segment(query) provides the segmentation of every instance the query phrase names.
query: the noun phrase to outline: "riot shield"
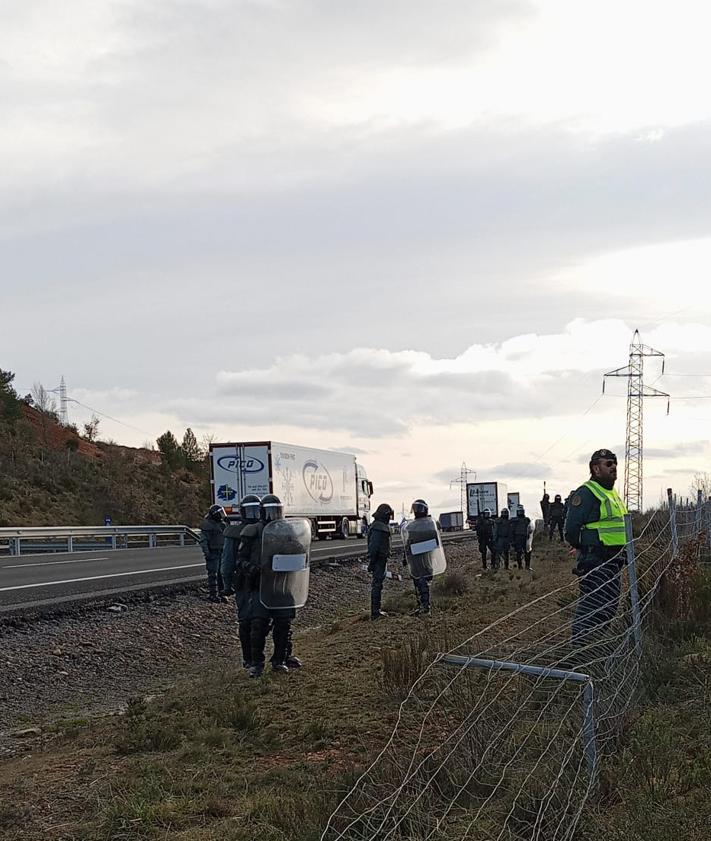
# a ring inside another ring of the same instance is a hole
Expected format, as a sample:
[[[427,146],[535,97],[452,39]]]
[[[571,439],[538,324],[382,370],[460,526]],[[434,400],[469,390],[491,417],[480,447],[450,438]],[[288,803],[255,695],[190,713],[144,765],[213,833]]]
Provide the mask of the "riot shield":
[[[270,522],[263,528],[261,548],[260,602],[270,610],[286,610],[302,607],[307,601],[309,585],[311,530],[310,522],[305,519],[283,519]]]
[[[446,560],[439,532],[436,523],[431,517],[417,518],[404,524],[401,531],[405,548],[406,557],[411,577],[415,579],[427,576],[439,575],[446,570]]]
[[[526,544],[526,551],[531,553],[532,549],[533,539],[535,531],[535,524],[532,520],[528,528],[528,534]]]

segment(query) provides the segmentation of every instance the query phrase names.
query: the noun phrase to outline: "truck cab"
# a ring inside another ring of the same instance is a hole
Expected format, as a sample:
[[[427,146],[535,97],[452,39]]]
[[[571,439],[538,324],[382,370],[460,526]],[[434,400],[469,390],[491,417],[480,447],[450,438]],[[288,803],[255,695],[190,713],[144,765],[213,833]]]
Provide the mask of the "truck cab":
[[[373,494],[373,484],[369,481],[364,467],[356,462],[356,485],[357,491],[358,513],[359,520],[355,525],[354,533],[361,538],[366,534],[370,521],[371,502],[370,500]]]

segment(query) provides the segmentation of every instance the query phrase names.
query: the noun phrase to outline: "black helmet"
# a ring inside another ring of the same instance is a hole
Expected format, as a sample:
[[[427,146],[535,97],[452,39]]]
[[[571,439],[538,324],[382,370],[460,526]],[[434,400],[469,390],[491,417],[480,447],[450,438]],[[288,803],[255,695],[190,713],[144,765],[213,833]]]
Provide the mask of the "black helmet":
[[[521,517],[525,515],[525,509],[523,505],[518,505],[517,508],[517,516]]]
[[[483,518],[487,518],[491,517],[491,511],[489,508],[485,508],[482,513]]]
[[[224,509],[221,505],[214,504],[210,506],[207,512],[207,518],[218,522],[226,518],[226,514]]]
[[[381,503],[372,515],[374,520],[387,524],[394,515],[393,509],[387,503]]]
[[[561,495],[560,494],[556,494],[555,497],[555,501],[560,502],[562,501]]]
[[[509,519],[509,513],[510,513],[508,508],[505,508],[501,510],[501,514],[500,516],[505,519]]]
[[[261,519],[266,522],[283,519],[284,517],[283,505],[279,497],[273,494],[266,494],[261,501]]]
[[[419,518],[423,517],[428,516],[429,512],[428,504],[422,499],[417,499],[412,502],[411,508],[411,512],[414,514],[415,518]]]
[[[239,503],[239,511],[241,519],[248,522],[257,522],[260,518],[261,511],[260,502],[260,498],[255,494],[246,494]]]

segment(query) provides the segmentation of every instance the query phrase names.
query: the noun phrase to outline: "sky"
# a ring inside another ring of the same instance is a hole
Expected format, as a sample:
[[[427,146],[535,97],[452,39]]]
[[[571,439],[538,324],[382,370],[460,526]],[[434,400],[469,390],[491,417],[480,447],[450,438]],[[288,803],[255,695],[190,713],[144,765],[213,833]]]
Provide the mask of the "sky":
[[[355,452],[375,485],[375,500],[399,508],[424,495],[435,511],[459,509],[458,479],[463,461],[479,481],[503,481],[534,510],[543,488],[564,495],[584,480],[590,452],[604,446],[624,454],[626,380],[610,380],[602,397],[602,373],[625,365],[633,331],[667,356],[664,376],[657,359],[647,360],[647,382],[673,396],[645,404],[645,504],[654,504],[668,485],[686,495],[695,473],[708,471],[711,404],[711,53],[707,48],[711,9],[705,2],[525,0],[131,0],[5,0],[0,8],[0,368],[14,370],[19,391],[67,382],[72,420],[82,425],[95,409],[102,413],[99,437],[138,446],[170,429],[180,438],[186,427],[217,440],[272,440]]]

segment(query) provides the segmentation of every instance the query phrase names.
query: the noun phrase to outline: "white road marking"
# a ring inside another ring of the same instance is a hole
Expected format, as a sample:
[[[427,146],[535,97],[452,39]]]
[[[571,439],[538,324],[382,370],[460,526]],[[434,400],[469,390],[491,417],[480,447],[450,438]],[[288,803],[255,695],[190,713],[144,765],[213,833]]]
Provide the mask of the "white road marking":
[[[117,573],[94,576],[58,581],[52,581],[6,587],[0,588],[0,592],[4,592],[32,588],[70,584],[109,578],[146,574],[199,567],[204,568],[205,564],[204,563],[191,564],[160,568]]]
[[[109,560],[108,556],[99,558],[78,559],[72,560],[32,563],[9,565],[0,567],[0,569],[12,569],[44,566],[65,564],[84,563],[95,561],[102,561]]]

